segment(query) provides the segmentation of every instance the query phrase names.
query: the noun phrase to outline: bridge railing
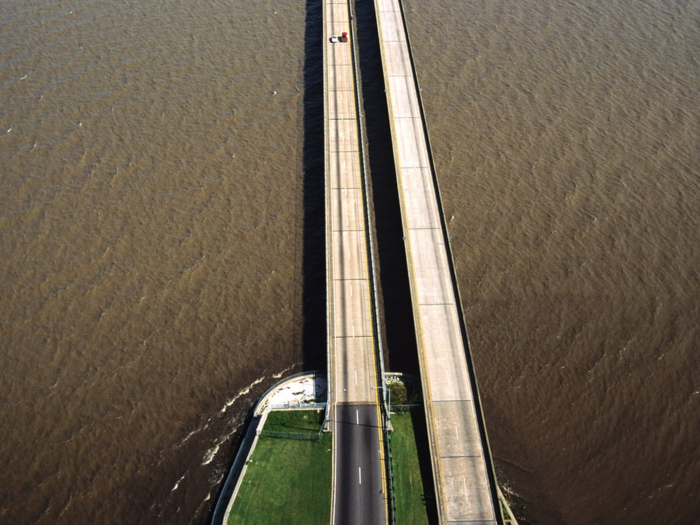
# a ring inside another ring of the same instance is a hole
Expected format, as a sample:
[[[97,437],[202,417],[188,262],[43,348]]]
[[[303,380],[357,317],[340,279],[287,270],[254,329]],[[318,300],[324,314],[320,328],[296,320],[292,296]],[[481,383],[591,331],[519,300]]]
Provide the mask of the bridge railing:
[[[384,457],[382,457],[382,473],[387,490],[387,502],[388,522],[395,524],[395,500],[393,482],[393,470],[391,462],[389,423],[385,377],[384,355],[378,298],[376,264],[376,258],[374,246],[372,217],[370,213],[371,205],[369,191],[367,156],[365,143],[363,106],[361,96],[361,84],[359,74],[359,61],[357,47],[356,17],[353,3],[349,2],[348,7],[352,28],[351,41],[355,91],[354,95],[357,112],[357,122],[361,163],[360,170],[362,177],[362,190],[365,203],[364,209],[365,229],[365,242],[368,253],[369,279],[371,288],[372,320],[375,335],[374,344],[375,369],[379,370],[378,386],[381,390],[381,396],[378,396],[380,409],[383,417],[381,422],[384,445]]]

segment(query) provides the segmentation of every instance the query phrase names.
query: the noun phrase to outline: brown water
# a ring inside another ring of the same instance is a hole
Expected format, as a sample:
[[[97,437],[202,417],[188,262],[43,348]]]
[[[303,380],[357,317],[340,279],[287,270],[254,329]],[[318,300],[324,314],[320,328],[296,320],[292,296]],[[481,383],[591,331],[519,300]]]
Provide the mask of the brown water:
[[[699,471],[700,399],[700,304],[700,103],[700,6],[697,2],[561,1],[500,2],[410,4],[409,19],[447,216],[451,218],[450,226],[465,310],[497,469],[525,501],[527,514],[534,522],[552,524],[644,524],[700,523]]]
[[[306,3],[245,2],[6,0],[0,4],[0,413],[0,523],[204,523],[233,454],[232,439],[252,401],[280,375],[302,367],[304,236],[304,89]],[[522,499],[529,521],[544,524],[692,523],[700,520],[698,447],[700,400],[698,369],[700,202],[699,86],[700,6],[693,2],[493,1],[455,3],[407,4],[411,30],[489,430],[499,474]]]

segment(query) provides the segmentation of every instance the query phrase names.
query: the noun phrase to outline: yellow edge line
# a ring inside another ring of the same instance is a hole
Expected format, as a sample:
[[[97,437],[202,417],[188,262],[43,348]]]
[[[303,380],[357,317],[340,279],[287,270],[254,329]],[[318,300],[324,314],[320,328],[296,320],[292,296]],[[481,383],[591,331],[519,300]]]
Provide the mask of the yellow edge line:
[[[365,272],[364,277],[367,292],[366,299],[366,310],[369,315],[370,333],[370,341],[372,369],[374,377],[374,403],[376,408],[378,437],[381,468],[382,488],[382,492],[385,496],[385,523],[388,523],[388,518],[386,476],[384,465],[385,460],[384,445],[382,437],[382,424],[378,391],[376,387],[378,385],[376,359],[374,355],[375,343],[375,332],[371,320],[372,315],[371,292],[369,280],[369,258],[367,250],[367,229],[369,226],[366,221],[367,213],[364,196],[361,200],[362,213],[361,218],[363,226],[362,230],[365,242],[363,242],[363,249],[364,255],[363,259]],[[355,128],[354,134],[357,145],[356,157],[358,169],[357,173],[360,187],[365,187],[361,175],[360,138],[357,131],[360,121],[357,117],[359,112],[354,95],[352,101],[355,118]],[[355,78],[354,73],[352,79],[353,92],[356,92]],[[348,14],[350,17],[349,5],[348,3]],[[356,37],[352,33],[350,37]]]
[[[377,427],[381,468],[380,469],[382,481],[382,492],[385,496],[385,523],[388,523],[388,517],[386,479],[384,464],[385,460],[384,448],[382,436],[382,425],[377,385],[378,386],[376,360],[374,355],[375,341],[375,334],[371,319],[372,315],[371,294],[369,279],[369,268],[367,247],[366,243],[367,239],[367,229],[369,226],[366,221],[367,213],[364,196],[360,201],[362,211],[361,218],[363,227],[362,231],[365,242],[363,242],[364,279],[366,286],[367,293],[366,298],[366,311],[369,315],[370,333],[370,341],[372,370],[374,377],[374,402],[376,410],[378,427]],[[360,153],[361,149],[360,140],[358,129],[360,122],[355,96],[352,96],[352,102],[355,118],[354,135],[357,145],[356,158],[358,170],[357,172],[359,187],[364,187],[364,183],[361,176],[361,158]],[[352,83],[353,93],[356,93],[355,75],[353,70]],[[349,21],[351,16],[349,2],[347,5]],[[351,54],[351,62],[355,68],[354,58]],[[351,38],[356,37],[352,33]]]
[[[383,38],[383,34],[381,30],[381,18],[379,14],[380,11],[378,2],[375,0],[374,4],[377,15],[376,19],[379,26],[379,36],[381,40],[380,53],[382,56],[382,69],[385,70]],[[386,505],[388,507],[388,495],[386,491],[386,485],[385,474],[383,470],[382,475],[383,490],[384,490]],[[383,441],[380,434],[380,440],[382,459],[382,463],[384,463]],[[390,121],[393,130],[393,112]],[[380,418],[379,405],[377,405],[378,418]],[[403,211],[403,200],[400,198],[400,204]],[[388,523],[388,509],[387,507],[386,518],[386,523]],[[387,96],[390,96],[390,90],[387,88]],[[389,111],[391,112],[391,104],[388,104]],[[386,74],[384,78],[387,78]]]
[[[386,484],[387,484],[385,468],[384,469],[385,459],[384,442],[381,433],[382,426],[380,408],[377,390],[375,388],[375,398],[377,410],[378,429],[380,448],[380,455],[382,466],[382,489],[385,496],[385,523],[388,524],[389,516],[388,508],[389,502]],[[376,362],[374,363],[375,375],[375,385],[377,384],[376,369]],[[377,14],[379,11],[376,0],[374,1]],[[379,23],[380,16],[376,16]],[[382,50],[380,46],[380,54]],[[382,59],[382,67],[384,63]],[[378,318],[376,322],[380,322]],[[387,406],[387,410],[391,409]],[[369,281],[368,284],[367,282],[369,289]],[[380,36],[381,38],[381,31]]]

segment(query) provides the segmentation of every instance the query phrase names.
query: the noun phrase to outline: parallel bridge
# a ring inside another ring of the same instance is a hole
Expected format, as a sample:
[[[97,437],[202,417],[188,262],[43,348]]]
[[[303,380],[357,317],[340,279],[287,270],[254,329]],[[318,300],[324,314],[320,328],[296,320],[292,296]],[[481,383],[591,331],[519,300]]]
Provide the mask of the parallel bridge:
[[[439,191],[427,139],[427,130],[422,112],[403,13],[398,0],[375,0],[375,4],[390,118],[394,156],[397,174],[422,381],[433,473],[440,524],[495,524],[501,521],[492,466],[473,372],[469,355],[467,336],[459,301],[459,295],[448,245],[448,238],[439,200]]]

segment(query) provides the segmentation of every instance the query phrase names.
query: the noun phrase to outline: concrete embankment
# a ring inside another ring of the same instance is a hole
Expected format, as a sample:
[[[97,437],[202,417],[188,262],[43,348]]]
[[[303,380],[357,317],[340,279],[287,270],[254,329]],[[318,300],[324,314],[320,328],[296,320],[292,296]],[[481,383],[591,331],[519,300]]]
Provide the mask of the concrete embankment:
[[[222,525],[226,523],[233,503],[235,499],[246,470],[246,465],[256,446],[259,434],[271,409],[287,409],[326,408],[327,390],[326,374],[318,372],[296,374],[281,381],[269,389],[261,398],[253,409],[252,419],[249,423],[239,449],[226,479],[211,519],[211,525]]]

